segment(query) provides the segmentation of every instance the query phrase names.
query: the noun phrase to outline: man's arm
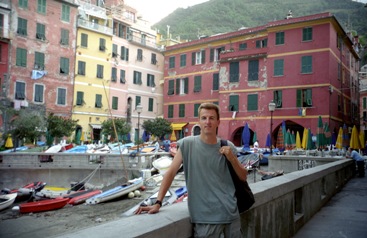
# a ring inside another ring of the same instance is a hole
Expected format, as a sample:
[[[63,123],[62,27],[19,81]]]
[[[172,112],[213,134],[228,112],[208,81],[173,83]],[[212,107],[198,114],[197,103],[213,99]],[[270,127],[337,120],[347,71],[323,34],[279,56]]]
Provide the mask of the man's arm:
[[[176,175],[178,170],[179,170],[182,163],[182,154],[180,150],[181,149],[178,149],[176,155],[175,155],[171,164],[169,168],[164,175],[159,191],[157,198],[157,202],[158,201],[162,202]],[[150,214],[158,213],[161,206],[162,205],[157,203],[151,206],[139,207],[135,212],[135,214],[139,214],[143,212],[147,212]]]
[[[231,164],[238,177],[241,179],[239,180],[246,181],[247,179],[247,173],[248,175],[247,169],[243,166],[242,166],[237,157],[233,152],[231,146],[223,146],[222,148],[221,146],[220,153],[221,153],[226,156],[227,159]]]

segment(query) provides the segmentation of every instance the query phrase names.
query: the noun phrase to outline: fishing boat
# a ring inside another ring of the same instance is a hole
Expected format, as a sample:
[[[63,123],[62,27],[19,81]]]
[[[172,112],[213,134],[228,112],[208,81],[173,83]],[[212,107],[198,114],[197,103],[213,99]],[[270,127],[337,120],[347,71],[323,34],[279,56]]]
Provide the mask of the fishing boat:
[[[142,186],[143,186],[143,178],[141,177],[131,180],[130,180],[125,184],[118,186],[103,192],[88,199],[86,201],[87,204],[96,204],[109,201],[123,196],[128,194],[129,193],[138,189]]]
[[[43,200],[25,203],[23,203],[19,205],[19,209],[20,213],[32,213],[48,211],[54,210],[62,208],[68,203],[69,199],[70,198],[65,198],[59,197],[59,198]]]
[[[100,190],[84,190],[86,191],[81,191],[74,193],[67,197],[71,199],[68,202],[68,204],[73,205],[78,205],[83,203],[88,199],[94,196],[102,193],[104,191]]]
[[[13,194],[8,194],[0,195],[0,211],[5,209],[12,205],[14,202],[17,196],[17,193],[11,193]]]
[[[61,187],[50,186],[46,186],[41,190],[39,191],[34,194],[34,198],[35,200],[50,199],[58,197],[63,196],[70,193],[70,189],[69,188]]]

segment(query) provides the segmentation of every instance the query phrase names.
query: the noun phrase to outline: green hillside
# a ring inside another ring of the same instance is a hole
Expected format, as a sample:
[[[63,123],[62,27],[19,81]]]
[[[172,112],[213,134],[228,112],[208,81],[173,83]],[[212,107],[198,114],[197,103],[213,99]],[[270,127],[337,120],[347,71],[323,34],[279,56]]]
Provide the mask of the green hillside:
[[[347,32],[353,30],[353,34],[357,34],[362,38],[360,42],[366,44],[367,28],[367,9],[363,3],[355,2],[348,0],[251,0],[210,0],[210,1],[185,9],[179,8],[156,24],[152,27],[159,29],[162,34],[166,34],[168,24],[170,27],[170,32],[174,38],[179,36],[181,40],[189,39],[187,40],[197,39],[199,35],[212,35],[214,34],[235,31],[242,27],[253,27],[263,25],[271,21],[276,20],[284,19],[291,9],[293,17],[297,17],[324,12],[332,12]]]

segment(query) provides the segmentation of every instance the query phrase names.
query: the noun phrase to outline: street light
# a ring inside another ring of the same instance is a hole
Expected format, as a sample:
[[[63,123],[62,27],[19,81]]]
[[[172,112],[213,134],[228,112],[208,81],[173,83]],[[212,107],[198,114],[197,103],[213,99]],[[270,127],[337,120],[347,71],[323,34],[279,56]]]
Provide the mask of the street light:
[[[273,113],[275,110],[276,105],[273,100],[269,103],[268,108],[271,114],[270,129],[270,155],[272,155],[272,133],[273,117]]]
[[[136,111],[138,114],[138,126],[137,135],[138,133],[137,140],[137,144],[138,142],[137,149],[137,153],[139,153],[139,149],[140,135],[140,115],[143,109],[143,108],[140,103],[136,106]]]

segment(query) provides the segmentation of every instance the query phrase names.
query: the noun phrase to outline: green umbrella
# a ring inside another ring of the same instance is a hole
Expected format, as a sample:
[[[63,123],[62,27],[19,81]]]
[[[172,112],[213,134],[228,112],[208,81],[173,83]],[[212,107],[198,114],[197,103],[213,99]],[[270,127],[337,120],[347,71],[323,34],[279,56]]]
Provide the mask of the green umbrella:
[[[75,143],[79,145],[80,144],[81,134],[81,129],[77,129],[75,136]]]
[[[291,136],[292,137],[289,129],[288,129],[285,134],[285,139],[284,143],[287,150],[291,150],[292,148],[292,140]]]
[[[306,146],[306,150],[310,150],[313,149],[312,138],[311,130],[309,127],[308,131],[307,142]]]
[[[316,136],[316,140],[317,148],[319,149],[321,149],[325,146],[326,142],[325,144],[324,131],[324,127],[321,116],[319,116],[317,131]]]
[[[253,143],[255,143],[257,139],[257,135],[256,132],[254,132],[253,137]]]
[[[325,122],[324,125],[324,133],[325,143],[326,145],[330,145],[331,143],[332,135],[330,131],[329,126],[327,122]]]

